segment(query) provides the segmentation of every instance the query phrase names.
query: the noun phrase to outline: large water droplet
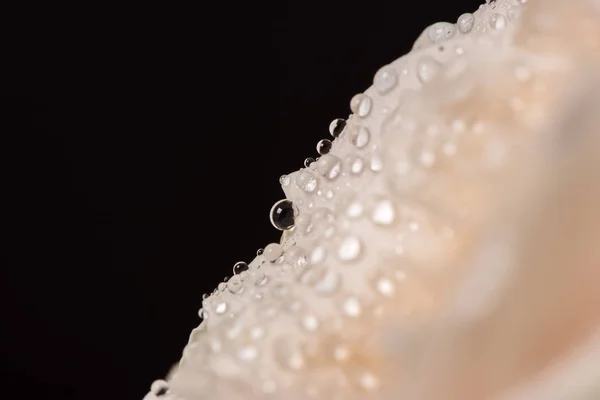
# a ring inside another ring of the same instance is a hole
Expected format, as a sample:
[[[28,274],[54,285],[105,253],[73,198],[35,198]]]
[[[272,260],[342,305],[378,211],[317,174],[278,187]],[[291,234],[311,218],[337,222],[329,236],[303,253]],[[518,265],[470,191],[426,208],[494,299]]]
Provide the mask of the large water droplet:
[[[458,29],[462,34],[466,34],[470,32],[473,28],[475,20],[473,14],[469,13],[464,13],[458,18],[457,23]]]
[[[325,154],[327,155],[322,156],[317,163],[317,171],[326,178],[330,180],[337,178],[341,171],[341,160],[337,157],[330,154]]]
[[[233,265],[233,274],[236,275],[248,270],[249,267],[247,263],[242,261],[240,261]]]
[[[290,200],[284,199],[274,204],[270,212],[270,219],[272,224],[276,229],[281,230],[287,230],[291,229],[294,225],[295,210],[293,204]]]
[[[338,249],[338,257],[341,261],[346,262],[353,261],[357,259],[361,253],[362,247],[361,241],[355,236],[346,236],[342,241]]]
[[[385,66],[377,71],[374,78],[374,85],[380,94],[384,94],[388,92],[393,89],[396,85],[398,80],[397,75],[395,69],[391,66]]]
[[[332,121],[329,126],[329,133],[335,138],[341,135],[342,131],[343,132],[346,125],[346,121],[343,119],[338,118]]]
[[[332,147],[332,143],[330,140],[326,139],[321,139],[317,144],[317,151],[320,155],[324,155],[329,153],[330,152]]]

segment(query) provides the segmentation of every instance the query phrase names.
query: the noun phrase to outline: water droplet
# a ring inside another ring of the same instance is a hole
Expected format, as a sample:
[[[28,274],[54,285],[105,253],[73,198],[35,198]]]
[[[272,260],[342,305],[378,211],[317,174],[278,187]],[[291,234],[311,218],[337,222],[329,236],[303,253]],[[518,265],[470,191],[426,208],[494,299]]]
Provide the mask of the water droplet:
[[[361,93],[354,95],[350,102],[350,108],[353,114],[354,112],[354,114],[358,113],[359,106],[361,102],[364,95]]]
[[[381,157],[377,154],[373,154],[371,159],[370,166],[371,171],[376,172],[380,172],[383,168],[383,161]]]
[[[374,206],[372,214],[372,220],[375,224],[384,225],[388,225],[392,224],[395,218],[395,212],[393,204],[390,200],[381,200]]]
[[[218,315],[222,315],[223,314],[227,311],[228,307],[227,303],[223,302],[222,302],[218,304],[215,309],[215,313]]]
[[[284,199],[274,204],[270,212],[270,220],[272,224],[276,229],[281,230],[287,230],[291,229],[294,225],[295,210],[293,204],[290,200]]]
[[[241,280],[239,275],[234,275],[227,283],[227,288],[230,293],[235,294],[241,293],[243,290],[243,285],[242,280]]]
[[[346,211],[347,216],[351,218],[356,218],[360,217],[363,213],[364,209],[363,204],[357,201],[353,201],[348,207]]]
[[[355,236],[346,236],[342,241],[338,249],[338,258],[342,261],[347,262],[356,260],[359,256],[361,252],[362,245],[359,239]]]
[[[240,261],[233,265],[233,274],[236,275],[248,270],[249,267],[247,263],[242,261]]]
[[[427,35],[429,39],[432,43],[436,43],[450,38],[455,34],[455,27],[453,24],[446,22],[440,22],[432,25],[428,30]]]
[[[297,371],[303,369],[305,365],[305,357],[299,347],[290,340],[286,339],[281,339],[276,341],[274,345],[274,349],[275,357],[278,363],[284,368]]]
[[[316,264],[324,260],[326,256],[326,252],[323,246],[316,246],[312,251],[310,255],[310,260],[311,264]]]
[[[336,138],[341,135],[344,130],[346,125],[346,121],[343,119],[339,118],[332,121],[329,126],[329,133],[335,138]]]
[[[150,390],[155,396],[160,397],[165,395],[169,390],[169,385],[166,381],[162,380],[157,380],[152,383]]]
[[[300,321],[301,327],[305,330],[309,332],[313,333],[317,331],[320,325],[319,320],[314,314],[309,313],[303,316]]]
[[[434,59],[430,56],[424,56],[418,61],[417,66],[417,75],[419,79],[422,83],[427,83],[434,79],[438,74],[441,67],[440,63]]]
[[[369,142],[370,138],[370,132],[368,128],[360,126],[353,126],[350,136],[351,143],[355,146],[360,149],[364,148]]]
[[[265,247],[263,254],[263,256],[267,261],[274,262],[278,259],[283,255],[283,248],[280,244],[276,243],[271,243]]]
[[[317,147],[317,151],[320,155],[324,155],[329,153],[332,147],[332,142],[327,139],[323,139],[318,142]]]
[[[317,163],[317,171],[322,175],[328,179],[331,180],[335,179],[341,172],[341,160],[337,157],[330,154],[325,154],[327,155],[322,156]]]
[[[239,360],[244,362],[248,362],[252,361],[256,359],[258,355],[258,351],[256,347],[252,345],[247,345],[245,346],[244,346],[238,351],[237,356]]]
[[[470,13],[464,13],[458,18],[457,23],[458,29],[462,34],[466,34],[470,32],[473,28],[475,20],[474,15]]]
[[[376,288],[379,293],[384,296],[389,297],[393,296],[395,292],[395,285],[393,281],[386,277],[382,277],[376,281]]]
[[[358,106],[357,115],[362,118],[368,116],[371,110],[372,106],[372,100],[369,96],[365,95],[363,95]]]
[[[279,180],[280,184],[285,187],[289,185],[291,180],[290,177],[286,175],[282,175]]]
[[[323,296],[327,296],[332,294],[337,291],[340,286],[341,279],[339,274],[329,269],[323,271],[319,278],[314,282],[313,286],[316,293]]]
[[[385,66],[377,71],[374,78],[374,85],[380,94],[384,94],[388,92],[393,89],[396,85],[398,80],[396,72],[394,68],[390,66]]]
[[[361,312],[362,312],[362,308],[358,299],[358,298],[357,298],[353,296],[349,297],[343,302],[342,307],[343,312],[346,316],[355,318],[356,317],[360,316]]]
[[[304,160],[304,166],[305,168],[309,168],[315,161],[315,159],[311,157],[309,157]]]
[[[257,256],[261,256],[263,254],[264,250],[263,248],[259,248],[256,253]]]
[[[501,14],[495,13],[490,17],[489,21],[490,25],[493,29],[500,30],[505,28],[507,24],[507,22],[506,17]]]
[[[364,168],[364,160],[358,156],[356,156],[351,160],[350,167],[351,165],[350,170],[352,174],[357,175],[361,174]]]

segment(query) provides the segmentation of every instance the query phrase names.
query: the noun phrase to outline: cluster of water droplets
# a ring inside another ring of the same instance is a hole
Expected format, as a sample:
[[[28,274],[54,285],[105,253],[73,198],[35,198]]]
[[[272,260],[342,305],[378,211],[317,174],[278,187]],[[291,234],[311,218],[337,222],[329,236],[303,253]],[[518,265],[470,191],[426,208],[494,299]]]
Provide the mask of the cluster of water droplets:
[[[350,117],[331,121],[329,128],[330,138],[317,142],[318,159],[307,158],[302,169],[279,178],[286,197],[273,205],[269,217],[274,227],[283,232],[281,242],[268,244],[249,263],[239,262],[233,266],[233,275],[202,301],[202,324],[193,331],[179,367],[169,384],[161,380],[153,384],[149,399],[178,394],[182,399],[286,397],[284,393],[294,393],[303,398],[347,399],[351,393],[372,393],[386,390],[386,384],[399,384],[388,377],[380,352],[373,345],[372,329],[392,317],[421,318],[434,312],[437,295],[428,277],[440,273],[438,267],[461,250],[456,236],[467,225],[461,221],[475,221],[483,213],[478,207],[483,198],[472,188],[475,182],[465,166],[497,171],[506,165],[507,144],[498,134],[504,127],[492,127],[495,122],[459,111],[443,113],[430,104],[432,116],[423,111],[419,98],[436,79],[457,82],[453,96],[464,96],[466,102],[472,94],[461,81],[470,69],[460,62],[472,48],[501,47],[507,36],[502,34],[518,19],[525,0],[489,1],[477,11],[460,15],[455,23],[439,22],[424,30],[411,53],[376,71],[372,87],[350,99]],[[530,85],[535,93],[535,78],[516,60],[513,85]],[[526,125],[528,116],[513,116],[505,119]],[[519,105],[513,98],[506,108],[518,115]]]

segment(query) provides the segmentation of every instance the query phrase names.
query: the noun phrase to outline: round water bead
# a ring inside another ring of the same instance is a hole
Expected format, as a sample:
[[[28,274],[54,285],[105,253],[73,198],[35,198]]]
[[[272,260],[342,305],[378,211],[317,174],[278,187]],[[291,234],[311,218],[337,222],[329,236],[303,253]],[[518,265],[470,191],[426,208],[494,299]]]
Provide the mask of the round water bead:
[[[320,158],[317,164],[317,169],[320,174],[331,180],[335,179],[341,172],[341,161],[338,157],[328,154]]]
[[[283,248],[280,244],[276,243],[271,243],[265,247],[263,255],[266,260],[271,262],[275,262],[277,259],[283,255]]]
[[[327,139],[323,139],[318,142],[317,147],[317,151],[320,155],[324,155],[329,153],[330,152],[332,147],[332,142]]]
[[[472,30],[474,25],[475,19],[474,15],[470,13],[466,13],[464,14],[463,14],[458,18],[457,23],[458,29],[460,33],[465,34],[471,31]]]
[[[257,256],[261,256],[263,254],[264,250],[263,248],[259,248],[256,253]]]
[[[233,265],[233,274],[236,275],[241,273],[249,269],[247,262],[240,261]]]
[[[151,387],[151,391],[155,396],[159,397],[164,395],[168,392],[169,388],[169,386],[167,382],[163,380],[157,380],[152,383]]]
[[[346,121],[343,119],[339,118],[332,121],[329,126],[329,132],[334,138],[340,136],[346,126]]]
[[[284,231],[293,228],[294,224],[295,210],[292,201],[285,199],[283,199],[274,204],[270,212],[270,220],[272,224],[276,229]]]
[[[397,75],[394,68],[390,66],[386,66],[377,71],[374,77],[374,85],[377,90],[380,94],[384,94],[388,92],[396,86],[398,80]]]
[[[352,130],[350,136],[350,140],[353,145],[360,149],[364,148],[369,142],[370,138],[370,132],[368,128],[361,126],[355,126]]]
[[[440,22],[432,25],[428,30],[427,35],[429,39],[432,43],[436,43],[450,38],[455,34],[455,27],[453,24],[446,22]]]
[[[310,193],[314,192],[317,186],[317,180],[310,171],[301,171],[295,178],[295,183],[297,187],[306,192]]]
[[[304,164],[305,168],[309,168],[311,164],[315,162],[315,159],[311,157],[309,157],[304,160]]]

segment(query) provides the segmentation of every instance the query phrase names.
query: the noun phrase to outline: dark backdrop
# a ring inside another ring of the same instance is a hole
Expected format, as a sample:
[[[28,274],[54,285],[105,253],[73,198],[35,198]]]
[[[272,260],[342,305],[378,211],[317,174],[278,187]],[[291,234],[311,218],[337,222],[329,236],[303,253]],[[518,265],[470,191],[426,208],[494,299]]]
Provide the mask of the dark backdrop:
[[[6,238],[2,274],[1,354],[4,367],[2,395],[18,394],[20,399],[61,400],[141,399],[154,379],[164,376],[171,365],[177,361],[192,329],[196,326],[203,293],[210,291],[228,274],[236,260],[251,260],[257,249],[280,237],[267,218],[271,204],[283,197],[278,181],[280,175],[300,168],[306,156],[315,156],[316,141],[327,137],[330,120],[349,115],[349,99],[369,86],[377,69],[408,51],[425,25],[442,20],[454,21],[463,12],[475,10],[480,1],[384,1],[354,2],[332,0],[315,2],[282,1],[277,4],[214,2],[179,5],[172,3],[66,8],[28,4],[3,8],[0,29],[1,58],[0,105],[3,171],[3,231]]]

